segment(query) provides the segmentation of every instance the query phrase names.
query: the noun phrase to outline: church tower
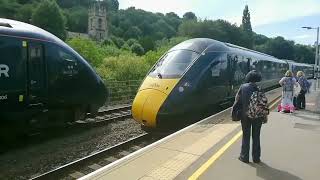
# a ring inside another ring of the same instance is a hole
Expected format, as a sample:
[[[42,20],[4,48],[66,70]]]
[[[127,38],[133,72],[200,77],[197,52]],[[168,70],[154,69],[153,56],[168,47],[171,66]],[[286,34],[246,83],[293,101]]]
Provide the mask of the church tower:
[[[88,31],[89,37],[95,40],[100,41],[107,39],[107,35],[108,31],[107,26],[107,12],[105,4],[102,0],[92,0],[89,6],[88,18]]]

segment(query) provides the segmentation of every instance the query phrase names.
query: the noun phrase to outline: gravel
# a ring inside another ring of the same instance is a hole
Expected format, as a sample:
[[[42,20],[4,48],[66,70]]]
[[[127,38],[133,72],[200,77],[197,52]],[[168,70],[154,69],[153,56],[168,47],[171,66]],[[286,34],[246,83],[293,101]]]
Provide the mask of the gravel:
[[[81,131],[76,133],[70,133],[66,135],[44,141],[44,142],[23,147],[0,154],[0,179],[28,179],[56,168],[60,166],[71,162],[89,155],[127,140],[145,132],[141,130],[141,129],[139,124],[132,119],[128,119],[111,123],[102,127],[98,127],[87,129],[81,129]],[[62,135],[66,133],[63,132],[67,130],[61,130]]]

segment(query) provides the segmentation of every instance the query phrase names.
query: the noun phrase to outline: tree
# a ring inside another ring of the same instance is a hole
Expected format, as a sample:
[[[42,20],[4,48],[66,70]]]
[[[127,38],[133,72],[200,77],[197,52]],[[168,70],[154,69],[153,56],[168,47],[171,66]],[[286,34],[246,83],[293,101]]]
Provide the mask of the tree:
[[[253,35],[251,23],[250,18],[250,13],[248,7],[248,5],[246,5],[244,11],[243,10],[242,24],[241,26],[243,30],[247,35],[248,39],[248,45],[247,43],[246,47],[251,48],[253,48]]]
[[[68,31],[78,32],[85,33],[87,32],[88,24],[88,9],[80,6],[76,6],[70,9],[66,9],[65,11],[67,22]]]
[[[156,49],[155,48],[155,44],[154,40],[150,37],[148,36],[146,36],[142,38],[139,40],[140,43],[143,47],[145,51],[146,52],[152,50]]]
[[[119,48],[121,48],[125,43],[125,41],[121,38],[115,36],[111,36],[110,38],[115,45]]]
[[[106,0],[108,11],[118,11],[119,9],[119,4],[118,0]]]
[[[62,13],[60,8],[57,4],[56,1],[50,0],[45,0],[40,3],[38,7],[34,12],[32,16],[32,23],[35,25],[48,31],[60,38],[64,40],[66,38],[65,23],[65,18]]]
[[[192,12],[187,12],[183,15],[183,19],[186,20],[193,20],[197,21],[197,19],[196,15]]]
[[[0,17],[5,18],[13,18],[15,15],[20,6],[21,5],[15,2],[16,1],[6,0],[0,0]]]
[[[298,44],[297,43],[294,47],[294,60],[298,62],[305,63],[314,64],[315,54],[315,48],[312,48],[314,47]]]
[[[264,48],[265,48],[265,53],[269,54],[281,59],[287,59],[294,60],[294,42],[285,40],[283,37],[279,36],[273,39],[269,39]]]
[[[23,22],[30,23],[31,18],[34,10],[34,5],[30,4],[24,4],[26,5],[21,6],[15,15],[15,18],[18,20]]]
[[[136,26],[132,26],[134,27],[130,27],[127,32],[126,31],[124,35],[126,39],[134,38],[135,39],[140,39],[138,38],[142,35],[142,31]]]
[[[253,35],[254,41],[254,45],[261,45],[266,43],[267,42],[269,38],[263,35],[254,33]]]
[[[132,52],[140,56],[144,54],[145,51],[143,47],[138,43],[134,43],[134,44],[130,46],[132,47],[130,47]]]

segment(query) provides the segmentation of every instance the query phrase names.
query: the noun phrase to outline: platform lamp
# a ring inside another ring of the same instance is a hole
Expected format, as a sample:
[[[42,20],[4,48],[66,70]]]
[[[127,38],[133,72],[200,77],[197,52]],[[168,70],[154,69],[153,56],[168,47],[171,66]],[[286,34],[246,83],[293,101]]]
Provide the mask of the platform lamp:
[[[309,30],[312,29],[317,29],[317,37],[316,46],[315,61],[314,76],[314,78],[317,78],[316,72],[317,74],[319,70],[319,63],[320,65],[319,60],[319,27],[313,28],[315,27],[301,27]]]

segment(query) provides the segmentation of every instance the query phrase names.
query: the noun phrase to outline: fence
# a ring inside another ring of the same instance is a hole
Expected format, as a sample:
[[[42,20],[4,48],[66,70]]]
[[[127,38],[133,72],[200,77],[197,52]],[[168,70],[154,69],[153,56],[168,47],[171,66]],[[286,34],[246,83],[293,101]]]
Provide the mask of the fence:
[[[133,100],[142,81],[143,80],[129,80],[127,81],[107,81],[106,84],[109,90],[109,94],[108,105],[130,104],[131,104]]]

